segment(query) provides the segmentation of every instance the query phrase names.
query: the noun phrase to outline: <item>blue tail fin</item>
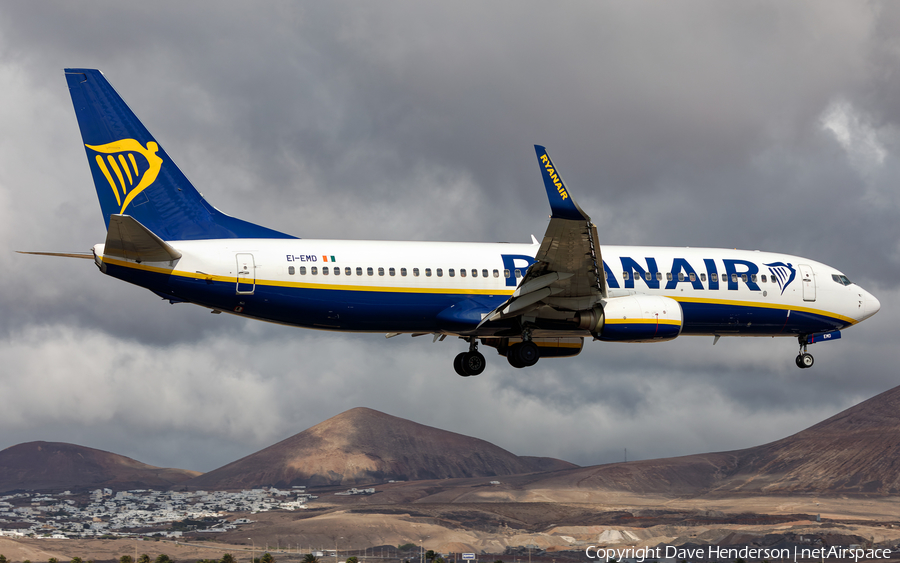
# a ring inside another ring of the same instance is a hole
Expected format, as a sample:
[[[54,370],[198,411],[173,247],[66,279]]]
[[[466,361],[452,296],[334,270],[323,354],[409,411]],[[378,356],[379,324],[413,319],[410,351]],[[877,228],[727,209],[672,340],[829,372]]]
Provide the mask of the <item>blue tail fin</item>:
[[[108,228],[111,215],[129,215],[164,240],[185,240],[231,238],[295,238],[282,233],[223,214],[208,203],[188,180],[98,69],[64,69],[102,211]]]

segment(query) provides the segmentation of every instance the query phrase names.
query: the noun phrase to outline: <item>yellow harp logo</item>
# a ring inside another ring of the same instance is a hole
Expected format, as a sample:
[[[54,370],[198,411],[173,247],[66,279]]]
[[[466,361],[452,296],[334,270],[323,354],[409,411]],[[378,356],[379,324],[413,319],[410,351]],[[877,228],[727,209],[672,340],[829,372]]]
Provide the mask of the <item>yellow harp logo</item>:
[[[95,161],[108,182],[115,195],[116,200],[120,207],[119,214],[123,214],[125,210],[135,197],[155,181],[161,168],[162,160],[157,154],[159,148],[157,143],[152,141],[148,142],[146,148],[134,139],[124,139],[101,145],[84,145],[88,148],[98,153],[95,157]],[[143,157],[139,163],[135,155]]]

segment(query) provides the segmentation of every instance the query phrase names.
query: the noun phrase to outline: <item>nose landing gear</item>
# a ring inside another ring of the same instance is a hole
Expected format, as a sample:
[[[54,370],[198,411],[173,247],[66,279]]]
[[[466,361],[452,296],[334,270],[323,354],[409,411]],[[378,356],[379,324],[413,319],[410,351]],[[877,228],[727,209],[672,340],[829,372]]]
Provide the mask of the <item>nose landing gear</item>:
[[[812,367],[814,363],[814,359],[812,355],[807,352],[807,336],[801,336],[798,338],[800,345],[800,352],[796,358],[795,362],[798,368],[804,369]]]
[[[462,377],[476,376],[482,373],[486,366],[486,362],[485,358],[477,349],[477,339],[474,337],[469,337],[469,351],[458,354],[455,358],[453,363],[455,371]]]

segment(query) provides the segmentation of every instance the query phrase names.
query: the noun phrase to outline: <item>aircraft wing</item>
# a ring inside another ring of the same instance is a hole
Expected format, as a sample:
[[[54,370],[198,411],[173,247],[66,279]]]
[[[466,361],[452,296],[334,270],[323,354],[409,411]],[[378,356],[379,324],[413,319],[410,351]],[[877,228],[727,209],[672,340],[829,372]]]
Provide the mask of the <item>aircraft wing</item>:
[[[482,322],[522,315],[543,305],[551,304],[563,310],[582,310],[589,309],[607,294],[606,282],[596,228],[589,217],[572,198],[559,173],[543,146],[535,145],[536,154],[539,162],[552,213],[548,226],[536,256],[536,262],[529,268],[512,297],[486,316]]]

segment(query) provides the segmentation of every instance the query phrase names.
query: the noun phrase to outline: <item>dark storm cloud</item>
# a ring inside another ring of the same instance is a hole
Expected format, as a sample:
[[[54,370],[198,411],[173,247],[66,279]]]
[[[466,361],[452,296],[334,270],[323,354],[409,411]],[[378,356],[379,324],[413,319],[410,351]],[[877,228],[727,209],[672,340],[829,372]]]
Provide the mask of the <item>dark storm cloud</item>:
[[[32,439],[73,441],[122,453],[149,463],[209,470],[359,404],[492,441],[519,454],[553,455],[584,464],[620,460],[623,447],[636,459],[744,447],[785,436],[893,385],[892,309],[900,300],[900,228],[896,185],[900,113],[894,41],[900,10],[890,4],[635,2],[553,6],[543,3],[281,3],[167,2],[145,4],[98,2],[5,3],[0,11],[0,77],[5,85],[0,114],[0,235],[8,249],[85,250],[105,237],[61,68],[68,66],[100,67],[210,202],[231,214],[306,238],[527,241],[545,230],[547,206],[531,144],[546,144],[576,199],[597,223],[602,243],[756,248],[792,253],[834,265],[880,297],[883,312],[816,353],[816,368],[800,372],[792,365],[797,343],[787,339],[683,339],[663,345],[587,344],[581,356],[517,371],[493,354],[483,377],[463,381],[449,367],[460,343],[375,335],[322,334],[213,315],[197,307],[163,303],[150,293],[99,275],[91,263],[11,255],[1,277],[0,357],[7,368],[0,380],[0,397],[16,397],[5,446]]]

